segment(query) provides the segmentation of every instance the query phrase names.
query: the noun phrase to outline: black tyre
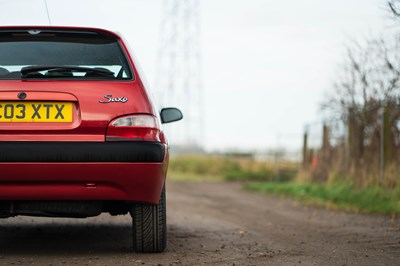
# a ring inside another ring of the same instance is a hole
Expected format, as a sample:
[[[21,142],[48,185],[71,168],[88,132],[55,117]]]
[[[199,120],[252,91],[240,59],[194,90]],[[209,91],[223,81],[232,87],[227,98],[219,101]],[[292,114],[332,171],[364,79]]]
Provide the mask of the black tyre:
[[[133,227],[133,245],[134,251],[139,252],[153,253],[162,252],[166,247],[167,234],[166,215],[166,200],[165,185],[160,196],[159,204],[135,204],[131,212]]]

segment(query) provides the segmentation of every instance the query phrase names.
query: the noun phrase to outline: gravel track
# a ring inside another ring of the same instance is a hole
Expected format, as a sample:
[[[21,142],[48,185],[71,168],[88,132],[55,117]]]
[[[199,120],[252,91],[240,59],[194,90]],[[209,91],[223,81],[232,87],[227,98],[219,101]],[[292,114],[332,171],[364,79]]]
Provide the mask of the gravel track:
[[[132,245],[130,236],[132,232],[130,215],[113,217],[105,214],[98,217],[83,219],[72,219],[19,217],[0,220],[0,265],[199,265],[203,264],[212,265],[400,265],[400,218],[384,216],[348,213],[303,206],[289,199],[278,197],[261,195],[242,190],[239,183],[207,183],[169,182],[167,188],[168,220],[168,246],[166,252],[159,254],[138,254],[130,252]]]

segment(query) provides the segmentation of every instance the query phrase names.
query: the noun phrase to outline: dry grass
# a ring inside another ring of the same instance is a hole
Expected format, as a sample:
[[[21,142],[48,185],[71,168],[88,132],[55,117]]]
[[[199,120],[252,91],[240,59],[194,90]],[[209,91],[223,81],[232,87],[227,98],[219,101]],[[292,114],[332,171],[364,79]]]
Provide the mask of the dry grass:
[[[222,156],[175,156],[170,159],[169,173],[168,178],[180,180],[194,180],[198,181],[205,180],[232,180],[255,181],[285,181],[292,180],[297,174],[299,166],[297,163],[289,162],[280,162],[278,166],[273,162],[256,160],[248,158],[237,158]]]

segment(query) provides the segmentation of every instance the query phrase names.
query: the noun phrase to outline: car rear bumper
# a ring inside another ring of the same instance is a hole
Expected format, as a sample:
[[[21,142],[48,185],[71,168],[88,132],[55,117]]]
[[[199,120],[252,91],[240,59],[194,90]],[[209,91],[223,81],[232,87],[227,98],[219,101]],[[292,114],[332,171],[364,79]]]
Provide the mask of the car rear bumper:
[[[25,143],[26,151],[23,142],[19,143],[0,143],[0,200],[119,200],[158,203],[162,188],[165,181],[168,162],[168,155],[165,144],[157,143],[136,143],[132,142],[106,143],[52,143]]]
[[[165,154],[165,145],[157,142],[130,142],[126,141],[124,142],[0,142],[0,163],[3,162],[163,162]]]

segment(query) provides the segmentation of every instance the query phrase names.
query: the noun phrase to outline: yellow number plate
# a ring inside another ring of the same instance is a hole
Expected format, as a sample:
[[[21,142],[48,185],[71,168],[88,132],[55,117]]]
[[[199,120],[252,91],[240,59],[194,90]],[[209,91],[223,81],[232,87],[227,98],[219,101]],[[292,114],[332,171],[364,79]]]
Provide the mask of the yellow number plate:
[[[72,113],[73,104],[70,102],[30,102],[26,101],[20,102],[4,101],[0,101],[0,122],[66,122],[72,122]]]

